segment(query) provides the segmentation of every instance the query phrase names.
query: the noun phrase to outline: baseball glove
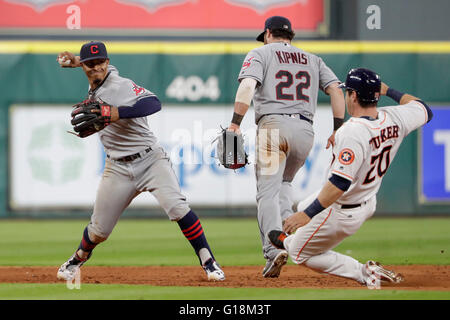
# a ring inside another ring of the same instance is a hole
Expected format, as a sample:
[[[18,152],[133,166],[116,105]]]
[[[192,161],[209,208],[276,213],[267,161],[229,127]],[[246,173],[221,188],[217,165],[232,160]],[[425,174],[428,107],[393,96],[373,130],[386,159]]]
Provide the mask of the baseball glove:
[[[87,137],[103,129],[111,123],[111,105],[108,104],[101,101],[91,100],[86,100],[73,106],[73,110],[71,113],[72,118],[71,123],[75,132],[77,133],[76,135],[82,138]]]
[[[236,134],[235,132],[229,131],[226,128],[221,131],[220,135],[216,139],[217,141],[216,154],[219,161],[225,168],[230,169],[238,169],[245,166],[248,162],[248,156],[244,148],[244,140],[242,134]]]

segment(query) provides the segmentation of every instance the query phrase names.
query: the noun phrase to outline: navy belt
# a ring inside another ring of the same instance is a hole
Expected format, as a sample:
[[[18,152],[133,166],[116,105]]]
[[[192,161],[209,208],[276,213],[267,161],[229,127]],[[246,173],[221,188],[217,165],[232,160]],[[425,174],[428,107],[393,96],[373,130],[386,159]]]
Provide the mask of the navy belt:
[[[344,204],[340,205],[340,208],[343,209],[350,209],[359,207],[365,204],[368,201],[365,201],[365,202],[357,204]]]
[[[360,204],[343,204],[345,205],[341,205],[341,209],[350,209],[354,208],[359,207],[362,205]]]
[[[273,114],[276,115],[284,115],[288,116],[292,118],[298,118],[302,120],[304,120],[308,122],[312,125],[313,125],[313,121],[309,119],[301,114],[296,113],[294,114],[285,114],[279,113],[281,114]],[[273,115],[271,114],[266,114],[269,115]]]
[[[141,157],[152,150],[151,147],[149,147],[142,152],[141,152],[131,155],[126,156],[121,158],[115,159],[112,160],[123,162],[129,162]],[[108,158],[111,158],[109,157],[111,156],[107,155]]]

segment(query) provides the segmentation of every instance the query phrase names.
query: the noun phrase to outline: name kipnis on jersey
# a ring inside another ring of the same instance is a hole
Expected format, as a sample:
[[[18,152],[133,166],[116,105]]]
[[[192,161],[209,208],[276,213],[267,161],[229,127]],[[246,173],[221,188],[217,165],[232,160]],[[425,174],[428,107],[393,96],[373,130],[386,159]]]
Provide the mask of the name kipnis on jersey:
[[[308,62],[307,55],[304,53],[296,52],[276,51],[275,52],[278,59],[279,63],[288,64],[292,63],[296,64],[300,64],[304,65],[309,63]]]

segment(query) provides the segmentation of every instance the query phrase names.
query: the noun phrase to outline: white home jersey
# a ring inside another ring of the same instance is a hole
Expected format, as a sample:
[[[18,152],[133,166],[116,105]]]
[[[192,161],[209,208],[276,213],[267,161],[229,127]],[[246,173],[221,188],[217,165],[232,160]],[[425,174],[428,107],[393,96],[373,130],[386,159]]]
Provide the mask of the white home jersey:
[[[312,121],[316,108],[319,87],[322,91],[333,82],[340,82],[336,76],[320,57],[302,50],[287,43],[271,43],[252,50],[247,54],[238,77],[239,81],[245,78],[253,78],[259,82],[253,100],[255,111],[255,120],[257,124],[261,116],[268,114],[290,114],[299,113]]]
[[[378,108],[378,119],[350,118],[336,133],[335,139],[336,143],[333,149],[333,159],[330,170],[330,175],[335,174],[353,182],[350,187],[337,202],[341,204],[358,204],[368,200],[376,195],[380,187],[382,180],[394,158],[402,141],[410,132],[427,123],[428,117],[425,107],[419,101],[412,101],[407,104],[402,105]]]
[[[137,118],[121,119],[111,124],[104,129],[98,132],[106,153],[112,158],[115,159],[134,154],[142,151],[155,145],[157,140],[154,134],[150,131],[146,116]],[[103,83],[93,91],[89,90],[89,98],[94,99],[99,99],[106,103],[116,107],[131,107],[139,100],[146,97],[155,96],[152,92],[135,84],[132,80],[119,76],[119,72],[115,67],[110,65],[108,68],[108,74]]]

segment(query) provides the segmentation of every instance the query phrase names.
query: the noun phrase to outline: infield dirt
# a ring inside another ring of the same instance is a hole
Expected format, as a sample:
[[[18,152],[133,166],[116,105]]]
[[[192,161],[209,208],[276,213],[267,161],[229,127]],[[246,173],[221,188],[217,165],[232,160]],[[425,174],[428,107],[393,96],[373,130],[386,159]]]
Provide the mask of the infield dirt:
[[[134,267],[130,266],[120,267],[84,266],[81,270],[81,283],[114,284],[134,284],[158,286],[203,286],[226,287],[293,288],[324,288],[361,289],[363,286],[352,280],[340,278],[335,276],[319,274],[303,266],[286,265],[278,279],[263,278],[261,274],[262,266],[223,266],[227,279],[222,282],[208,282],[202,268],[193,266],[156,266]],[[407,266],[385,266],[403,274],[405,279],[401,284],[383,283],[382,287],[398,290],[419,290],[450,291],[450,265],[409,265]],[[56,278],[57,267],[6,267],[0,267],[0,283],[60,283]]]

